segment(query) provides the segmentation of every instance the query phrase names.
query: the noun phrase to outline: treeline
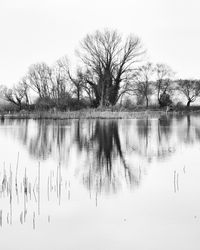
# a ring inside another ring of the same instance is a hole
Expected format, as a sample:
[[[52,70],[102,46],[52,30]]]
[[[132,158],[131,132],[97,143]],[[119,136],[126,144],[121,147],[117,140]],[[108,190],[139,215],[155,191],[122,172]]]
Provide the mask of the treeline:
[[[142,46],[141,40],[136,36],[130,35],[124,39],[117,31],[105,30],[89,34],[82,40],[77,54],[80,60],[80,64],[75,70],[70,68],[68,61],[66,57],[60,58],[51,68],[45,63],[38,63],[30,66],[27,73],[20,82],[11,88],[1,85],[0,90],[1,98],[17,107],[17,109],[35,109],[44,110],[55,109],[62,110],[88,108],[101,108],[114,106],[125,103],[128,98],[134,100],[136,104],[144,105],[148,108],[152,97],[159,107],[170,106],[174,95],[179,95],[184,96],[187,100],[187,107],[200,96],[200,81],[187,79],[174,80],[175,74],[171,68],[164,64],[155,64],[149,63],[142,64],[142,60],[145,52]],[[33,96],[36,96],[32,102]]]

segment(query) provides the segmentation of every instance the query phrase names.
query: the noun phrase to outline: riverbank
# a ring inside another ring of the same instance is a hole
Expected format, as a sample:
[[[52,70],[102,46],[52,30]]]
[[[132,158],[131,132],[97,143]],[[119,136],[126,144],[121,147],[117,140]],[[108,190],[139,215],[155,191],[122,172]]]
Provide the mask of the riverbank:
[[[170,114],[174,114],[177,115],[192,113],[190,114],[196,113],[194,114],[199,113],[200,115],[200,110],[192,110],[188,111],[188,110],[173,111],[167,112],[164,110],[152,110],[136,111],[130,112],[132,111],[111,111],[107,110],[103,111],[93,110],[84,110],[80,111],[69,111],[63,112],[59,111],[55,112],[40,111],[34,112],[28,112],[24,111],[11,113],[1,113],[0,116],[1,119],[56,119],[54,120],[62,119],[60,120],[67,119],[124,119],[145,118],[145,117],[152,118],[156,118],[162,115]]]

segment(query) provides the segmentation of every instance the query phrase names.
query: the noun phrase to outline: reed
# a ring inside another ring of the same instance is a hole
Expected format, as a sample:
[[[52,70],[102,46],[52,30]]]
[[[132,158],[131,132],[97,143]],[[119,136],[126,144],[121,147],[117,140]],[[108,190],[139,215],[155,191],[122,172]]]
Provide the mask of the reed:
[[[176,194],[176,171],[174,171],[174,191]]]
[[[12,223],[12,173],[11,164],[10,167],[10,171],[9,186],[9,190],[10,192],[9,191],[10,195],[10,226]]]
[[[6,210],[0,210],[0,228],[3,224],[3,218],[8,225],[12,225],[15,217],[16,211],[16,205],[14,202],[17,196],[17,203],[21,202],[22,208],[19,214],[19,220],[20,224],[24,224],[29,221],[28,217],[30,214],[30,203],[32,195],[33,197],[33,202],[35,202],[36,209],[34,208],[32,216],[32,226],[34,230],[35,228],[36,216],[40,216],[41,211],[41,207],[40,200],[43,201],[44,197],[44,185],[43,181],[46,180],[42,178],[40,166],[40,161],[38,164],[35,179],[31,179],[27,170],[25,166],[24,170],[23,175],[17,175],[18,164],[19,160],[19,153],[16,167],[14,167],[14,174],[11,163],[8,170],[4,161],[3,168],[0,172],[0,198],[6,198],[8,203]],[[61,168],[61,162],[57,166],[57,177],[53,170],[47,176],[47,195],[49,202],[51,192],[55,192],[55,196],[57,199],[59,206],[61,203],[61,195],[65,195],[62,189],[65,187],[62,184],[63,178]],[[67,183],[65,179],[63,183],[66,183],[68,186],[68,193],[66,189],[66,192],[70,201],[70,181]],[[48,224],[51,220],[51,215],[48,215]],[[20,187],[20,192],[18,192],[18,187]],[[17,186],[17,191],[15,190]]]
[[[58,189],[59,198],[58,196],[59,200],[59,206],[61,202],[61,165],[59,161],[58,172],[58,179],[59,177],[58,183],[59,187],[58,185],[59,191]]]
[[[33,228],[35,231],[35,212],[33,212]]]
[[[2,228],[2,216],[3,212],[4,211],[0,210],[0,225]]]
[[[50,177],[48,175],[47,186],[47,194],[48,202],[50,199],[50,191],[49,193],[50,187]]]
[[[23,180],[24,189],[23,187],[24,202],[24,223],[26,221],[27,207],[26,208],[27,198],[28,184],[27,185],[28,182],[26,173],[26,169],[25,167],[24,182]]]
[[[38,215],[40,215],[40,163],[39,161],[38,168]]]

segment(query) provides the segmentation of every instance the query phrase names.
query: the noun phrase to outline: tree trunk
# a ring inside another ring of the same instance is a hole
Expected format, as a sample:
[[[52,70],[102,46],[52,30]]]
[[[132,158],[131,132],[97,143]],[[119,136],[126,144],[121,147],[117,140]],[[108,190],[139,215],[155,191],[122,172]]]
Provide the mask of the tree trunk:
[[[103,98],[101,98],[100,105],[99,104],[100,108],[103,108],[105,105]]]
[[[106,106],[106,101],[108,93],[107,92],[107,87],[105,82],[103,80],[101,87],[101,93],[100,102],[100,106],[101,108]]]
[[[105,90],[103,87],[102,90],[100,102],[100,106],[101,108],[105,107],[105,103],[106,95]]]
[[[92,86],[94,94],[95,99],[94,100],[93,102],[95,107],[98,107],[100,104],[101,100],[98,88],[96,87],[98,86],[93,85],[95,86]]]
[[[22,109],[22,104],[23,103],[19,102],[18,107],[19,107],[19,111],[23,110]]]
[[[77,91],[77,101],[79,105],[80,99],[80,90],[78,86]]]
[[[119,87],[115,85],[113,87],[112,85],[109,89],[108,94],[109,103],[113,106],[117,103],[119,95]]]
[[[189,99],[187,103],[187,107],[190,107],[191,100]]]
[[[159,97],[158,102],[160,109],[162,107],[162,103]]]
[[[146,95],[145,100],[146,98],[146,108],[148,108],[149,104],[148,97]]]

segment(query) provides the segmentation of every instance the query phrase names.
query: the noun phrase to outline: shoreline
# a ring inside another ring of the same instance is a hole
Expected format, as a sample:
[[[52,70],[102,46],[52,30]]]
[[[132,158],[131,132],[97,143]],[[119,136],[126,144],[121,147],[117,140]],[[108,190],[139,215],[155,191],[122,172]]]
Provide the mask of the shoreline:
[[[76,119],[129,119],[150,118],[158,118],[159,116],[166,115],[174,115],[195,114],[200,113],[200,110],[195,110],[197,111],[192,110],[188,111],[189,110],[177,111],[171,111],[167,112],[163,110],[156,110],[134,111],[108,111],[88,110],[85,110],[81,111],[70,111],[60,112],[62,111],[54,112],[41,111],[31,112],[24,112],[4,113],[0,114],[0,119],[51,119],[55,120]]]

